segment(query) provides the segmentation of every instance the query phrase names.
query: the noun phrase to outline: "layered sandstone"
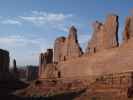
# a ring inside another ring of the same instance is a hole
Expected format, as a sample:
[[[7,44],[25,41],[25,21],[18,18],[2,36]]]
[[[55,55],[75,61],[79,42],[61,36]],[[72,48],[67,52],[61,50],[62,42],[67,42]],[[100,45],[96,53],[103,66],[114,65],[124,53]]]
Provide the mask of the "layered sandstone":
[[[69,30],[69,34],[67,38],[63,37],[60,37],[55,40],[54,49],[54,62],[58,62],[63,61],[70,59],[71,59],[81,56],[83,52],[82,51],[79,45],[77,37],[77,30],[73,25]]]
[[[96,21],[93,25],[94,31],[91,39],[88,44],[86,51],[88,53],[92,53],[103,50],[104,49],[108,49],[113,48],[118,46],[118,24],[119,26],[118,20],[118,16],[116,15],[109,15],[106,20],[105,23],[103,23]]]

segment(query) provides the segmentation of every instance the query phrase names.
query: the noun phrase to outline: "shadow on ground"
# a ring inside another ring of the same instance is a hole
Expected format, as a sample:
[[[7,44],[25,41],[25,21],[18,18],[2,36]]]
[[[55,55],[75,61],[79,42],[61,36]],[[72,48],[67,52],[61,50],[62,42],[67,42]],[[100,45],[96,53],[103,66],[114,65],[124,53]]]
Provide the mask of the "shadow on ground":
[[[4,81],[0,81],[0,97],[5,97],[11,95],[11,93],[19,89],[27,88],[26,87],[30,84],[27,84],[19,80],[8,80]]]
[[[86,89],[76,92],[63,93],[58,95],[47,97],[34,97],[36,96],[32,97],[22,97],[11,95],[1,97],[5,99],[3,100],[72,100],[78,96],[79,96],[86,91],[84,90]]]
[[[76,97],[80,95],[85,92],[86,89],[80,90],[80,91],[65,93],[60,94],[48,97],[39,97],[35,96],[31,97],[22,97],[13,95],[12,93],[19,89],[23,89],[29,86],[29,84],[27,84],[19,80],[13,80],[11,81],[0,81],[0,98],[2,98],[2,100],[72,100]]]

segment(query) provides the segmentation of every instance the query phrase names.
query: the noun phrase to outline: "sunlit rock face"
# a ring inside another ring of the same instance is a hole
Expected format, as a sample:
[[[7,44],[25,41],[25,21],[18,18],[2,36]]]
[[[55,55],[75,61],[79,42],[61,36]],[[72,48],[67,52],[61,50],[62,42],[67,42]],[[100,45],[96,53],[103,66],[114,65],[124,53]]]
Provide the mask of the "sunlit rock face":
[[[0,49],[0,80],[2,80],[6,79],[9,74],[9,64],[10,60],[9,56],[9,52],[4,50]]]
[[[53,62],[49,63],[48,64],[46,59],[44,59],[47,54],[41,54],[41,58],[40,63],[42,72],[44,72],[42,76],[46,76],[51,77],[55,76],[58,77],[58,74],[62,78],[68,78],[72,77],[73,79],[76,78],[81,78],[90,76],[94,76],[111,73],[125,72],[126,71],[127,72],[133,69],[132,65],[133,65],[132,59],[133,57],[133,43],[132,45],[133,40],[132,36],[133,32],[132,26],[133,26],[133,16],[127,17],[126,22],[124,34],[124,41],[128,40],[129,41],[123,44],[124,45],[119,46],[118,37],[118,30],[119,24],[117,15],[108,15],[107,18],[104,23],[97,21],[94,22],[93,25],[94,30],[92,36],[92,37],[88,43],[87,49],[84,55],[79,45],[77,37],[77,30],[74,26],[70,27],[69,31],[69,35],[66,37],[60,37],[56,39],[54,44],[53,59],[54,57]],[[46,66],[43,66],[45,62]],[[92,55],[87,55],[90,54]]]
[[[81,56],[83,52],[82,51],[79,45],[77,37],[77,30],[73,25],[71,28],[70,26],[69,33],[69,34],[67,38],[63,37],[60,37],[55,40],[54,49],[54,62],[58,62],[63,61],[70,59],[71,59]]]
[[[77,30],[73,25],[69,30],[69,34],[66,40],[64,48],[64,58],[67,59],[72,59],[78,57],[82,55],[82,51],[79,45],[77,37]]]
[[[123,34],[124,43],[125,42],[131,38],[133,37],[133,16],[128,16],[127,18],[126,16],[125,26]]]
[[[63,51],[65,43],[66,38],[64,37],[60,37],[56,39],[54,45],[54,62],[58,62],[63,61]]]
[[[91,39],[88,44],[86,51],[88,53],[93,53],[104,49],[108,49],[116,47],[119,45],[118,40],[118,25],[119,27],[118,16],[116,15],[108,15],[107,19],[106,19],[105,23],[100,23],[102,22],[97,21],[93,23],[93,27],[94,31]]]

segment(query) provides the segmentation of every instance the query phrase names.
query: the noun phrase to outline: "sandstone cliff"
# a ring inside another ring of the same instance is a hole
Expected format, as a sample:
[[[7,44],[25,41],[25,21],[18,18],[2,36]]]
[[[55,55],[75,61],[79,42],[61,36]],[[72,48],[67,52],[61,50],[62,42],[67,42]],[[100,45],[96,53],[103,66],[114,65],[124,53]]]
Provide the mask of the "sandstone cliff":
[[[81,56],[83,52],[82,51],[79,45],[77,37],[77,30],[73,25],[69,30],[69,34],[67,38],[63,37],[60,37],[55,40],[54,49],[54,62],[58,62],[63,61],[70,59],[71,59]]]
[[[64,47],[66,38],[64,37],[60,37],[56,39],[54,45],[54,62],[58,62],[63,61],[63,54],[64,56],[63,51]]]
[[[52,64],[53,62],[53,49],[46,49],[48,50],[44,53],[41,53],[39,59],[40,64],[39,65],[39,77],[41,77],[41,74],[42,76],[45,71],[47,66],[47,64]]]
[[[119,26],[118,20],[118,16],[116,15],[109,15],[106,20],[105,23],[103,23],[96,21],[93,25],[94,30],[93,35],[91,39],[88,44],[86,51],[88,53],[92,53],[103,50],[104,49],[108,49],[113,48],[118,46],[118,24]]]
[[[127,17],[126,22],[124,34],[124,39],[126,42],[122,45],[118,47],[119,43],[118,42],[118,28],[119,24],[117,15],[109,15],[104,23],[99,22],[97,21],[93,24],[94,30],[92,37],[88,44],[86,52],[88,53],[86,54],[95,53],[87,56],[82,55],[82,51],[79,45],[77,38],[77,29],[73,26],[70,28],[68,37],[60,37],[55,40],[54,49],[54,61],[55,67],[50,67],[53,72],[55,68],[57,73],[60,72],[60,76],[63,78],[68,78],[72,77],[76,78],[85,77],[90,78],[87,76],[94,76],[111,73],[125,72],[133,70],[133,61],[132,63],[133,55],[133,46],[132,44],[133,40],[132,36],[133,32],[133,16]],[[44,61],[45,59],[41,60]],[[59,75],[54,75],[57,76]]]
[[[125,26],[123,34],[124,43],[125,42],[131,38],[133,37],[133,16],[128,16],[126,19]]]

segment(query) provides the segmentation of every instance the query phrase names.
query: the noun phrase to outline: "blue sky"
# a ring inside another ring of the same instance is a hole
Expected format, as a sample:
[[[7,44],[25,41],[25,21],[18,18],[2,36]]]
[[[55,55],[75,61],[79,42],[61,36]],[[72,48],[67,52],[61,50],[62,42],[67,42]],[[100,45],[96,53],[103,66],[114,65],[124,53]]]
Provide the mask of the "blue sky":
[[[111,13],[115,13],[115,14],[119,15],[119,20],[120,24],[119,31],[120,37],[124,27],[125,17],[131,15],[130,11],[133,7],[133,0],[0,0],[0,48],[6,49],[6,50],[10,51],[11,60],[11,62],[13,58],[16,58],[17,62],[18,65],[37,64],[38,64],[38,57],[40,52],[44,52],[47,48],[53,47],[54,40],[59,36],[67,36],[68,32],[67,34],[68,29],[71,25],[75,25],[77,27],[78,31],[78,36],[80,44],[84,49],[87,43],[87,42],[90,38],[93,30],[91,25],[95,20],[104,21],[107,15]]]

